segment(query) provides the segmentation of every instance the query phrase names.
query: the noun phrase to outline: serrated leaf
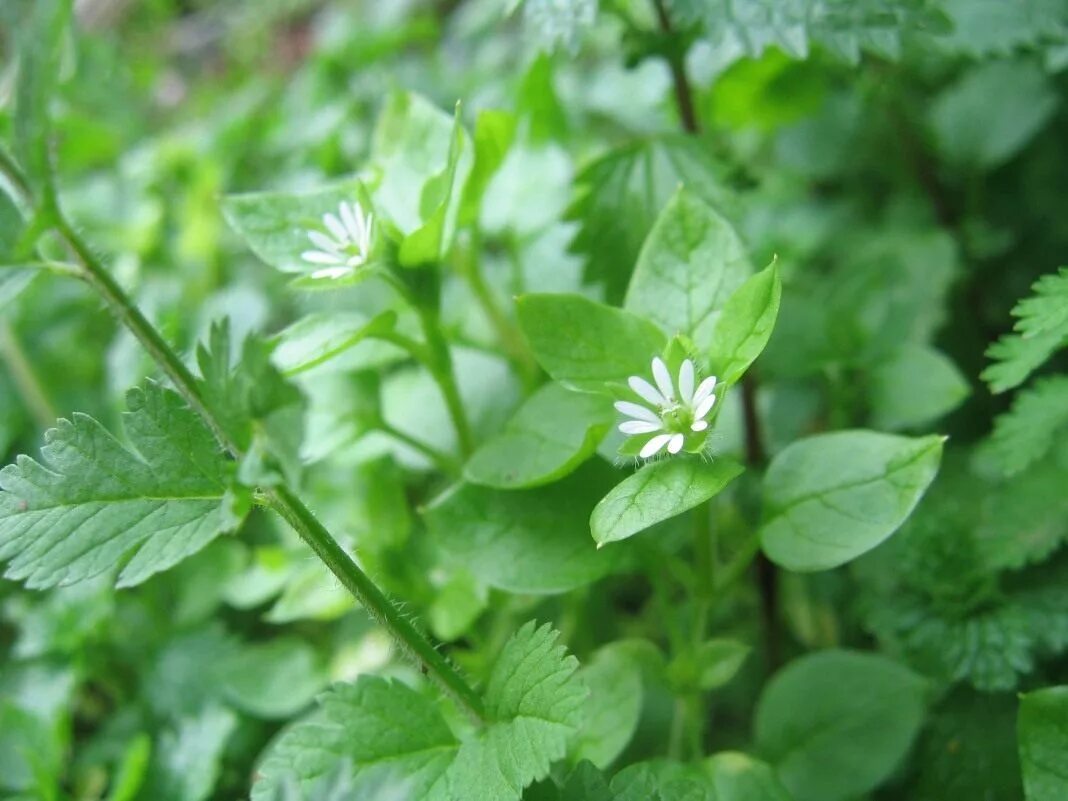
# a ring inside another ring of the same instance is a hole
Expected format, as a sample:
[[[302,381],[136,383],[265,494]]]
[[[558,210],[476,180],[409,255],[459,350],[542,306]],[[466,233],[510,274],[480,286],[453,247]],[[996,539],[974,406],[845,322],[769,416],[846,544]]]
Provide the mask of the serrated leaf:
[[[935,420],[953,410],[968,396],[970,389],[967,381],[953,362],[934,348],[925,345],[905,344],[873,369],[871,375],[870,403],[873,425],[880,429],[893,430],[918,426]]]
[[[533,622],[525,624],[505,645],[490,674],[485,690],[486,725],[460,740],[450,730],[433,701],[402,684],[364,675],[353,685],[339,685],[322,697],[319,713],[293,727],[272,748],[258,771],[263,778],[253,786],[253,800],[269,799],[288,775],[296,775],[305,793],[344,766],[351,775],[350,798],[365,797],[368,792],[402,801],[518,801],[525,786],[547,775],[551,764],[564,756],[566,743],[576,728],[586,692],[574,675],[579,663],[556,642],[558,634],[547,625],[537,628]]]
[[[1045,44],[1054,45],[1068,41],[1068,10],[1060,0],[1015,0],[1011,4],[1000,0],[942,0],[942,8],[951,21],[952,29],[934,40],[936,45],[949,51],[981,56],[994,54],[1007,55],[1020,48],[1027,48]]]
[[[995,418],[994,430],[987,444],[987,450],[997,462],[1005,475],[1015,475],[1041,459],[1068,436],[1068,376],[1054,376],[1037,381],[1015,397],[1011,409]]]
[[[571,251],[586,257],[585,280],[589,283],[605,284],[607,298],[614,303],[622,299],[644,240],[664,205],[683,183],[702,200],[720,207],[725,195],[717,180],[715,166],[702,142],[692,137],[677,136],[642,140],[613,150],[589,164],[576,178],[576,199],[568,212],[568,218],[579,222],[579,228],[571,245]]]
[[[581,32],[591,26],[595,20],[598,8],[598,0],[516,0],[523,4],[524,23],[541,42],[544,47],[551,49],[559,45],[569,50],[576,50]]]
[[[315,248],[309,237],[309,231],[324,232],[323,216],[328,213],[336,215],[342,202],[360,203],[365,212],[370,212],[366,191],[359,180],[349,179],[327,186],[303,192],[260,192],[229,195],[222,201],[222,210],[232,228],[242,237],[252,252],[267,264],[283,272],[309,274],[320,267],[304,260],[300,254]]]
[[[1027,801],[1059,801],[1068,795],[1068,771],[1064,757],[1068,752],[1068,686],[1047,688],[1026,694],[1021,699],[1018,722],[1020,758]]]
[[[696,766],[663,760],[653,760],[633,764],[623,769],[613,777],[610,787],[616,801],[718,801],[711,778]]]
[[[7,576],[37,588],[76,583],[119,567],[118,586],[132,586],[188,557],[237,524],[224,500],[227,490],[226,461],[206,427],[177,394],[150,382],[128,393],[124,425],[133,450],[127,449],[91,417],[79,413],[46,433],[40,462],[24,456],[0,472],[0,559],[8,560]]]
[[[905,755],[923,722],[925,683],[919,676],[882,656],[839,650],[827,650],[799,658],[775,675],[762,693],[755,714],[755,737],[759,750],[775,768],[780,779],[797,801],[828,801],[856,797],[873,789],[886,779]]]
[[[623,308],[654,322],[669,336],[681,333],[689,336],[702,354],[712,347],[715,328],[726,300],[746,281],[752,271],[745,248],[732,226],[709,205],[683,187],[677,191],[659,215],[643,246],[626,294]]]
[[[471,572],[481,583],[510,592],[532,594],[550,594],[564,592],[600,579],[615,565],[612,556],[597,553],[588,535],[589,514],[597,500],[613,481],[612,471],[602,464],[591,462],[561,481],[534,490],[500,491],[468,484],[459,485],[432,503],[425,514],[428,527],[448,557]]]
[[[718,493],[744,470],[741,465],[731,460],[722,458],[709,462],[696,458],[679,458],[666,459],[648,464],[616,486],[597,505],[590,518],[590,530],[599,547],[607,543],[626,539],[658,523],[671,518],[706,501]]]
[[[1011,312],[1017,319],[1013,333],[1004,335],[988,349],[987,356],[994,361],[980,376],[988,382],[993,392],[1002,392],[1015,387],[1022,383],[1057,350],[1063,347],[1068,339],[1068,267],[1062,267],[1057,273],[1044,276],[1032,286],[1032,295],[1017,303]]]
[[[608,430],[615,416],[611,404],[603,397],[570,391],[555,383],[548,383],[528,398],[500,433],[483,444],[473,455],[464,468],[464,476],[473,483],[504,489],[516,489],[533,487],[559,479],[571,472],[592,455]]]
[[[606,383],[624,383],[629,376],[644,374],[653,356],[660,354],[668,339],[656,326],[637,315],[572,294],[528,294],[517,299],[517,311],[519,323],[539,363],[552,377],[566,386],[585,391],[604,391]]]
[[[788,569],[799,571],[826,570],[843,564],[878,545],[901,525],[914,508],[937,472],[942,449],[943,437],[909,438],[858,430],[818,435],[794,442],[773,458],[764,480],[765,512],[760,535],[763,549],[771,560]]]
[[[778,314],[781,296],[781,281],[779,277],[777,263],[774,262],[765,269],[748,278],[724,303],[708,348],[708,356],[714,374],[726,384],[736,383],[764,349],[773,331]]]

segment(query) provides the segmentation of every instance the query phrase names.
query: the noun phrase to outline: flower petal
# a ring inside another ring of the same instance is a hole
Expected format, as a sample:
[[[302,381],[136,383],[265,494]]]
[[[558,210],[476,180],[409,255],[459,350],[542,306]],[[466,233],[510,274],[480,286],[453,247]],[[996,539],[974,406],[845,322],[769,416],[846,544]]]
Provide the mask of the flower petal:
[[[671,378],[666,365],[660,357],[655,357],[652,361],[652,370],[654,378],[661,394],[669,401],[675,398],[674,389]]]
[[[628,383],[632,390],[646,401],[656,406],[662,406],[667,403],[666,398],[652,386],[649,382],[642,378],[637,376],[632,376],[628,379]]]
[[[691,430],[695,432],[700,432],[706,430],[710,424],[704,420],[698,420],[693,422],[691,426]]]
[[[698,405],[710,395],[714,391],[717,381],[716,376],[709,376],[702,381],[695,392],[691,402],[694,406]]]
[[[349,268],[342,266],[327,268],[315,271],[311,274],[311,278],[316,279],[335,279],[343,277],[347,275],[351,272]]]
[[[680,433],[676,433],[671,438],[667,447],[670,454],[677,454],[682,449],[684,442],[684,436]]]
[[[343,224],[347,230],[349,239],[354,243],[359,243],[362,237],[362,211],[357,203],[342,202],[339,209],[340,217]]]
[[[650,439],[642,448],[639,453],[640,458],[648,458],[659,452],[674,436],[670,434],[660,434]]]
[[[320,250],[340,255],[340,247],[339,243],[329,236],[319,231],[312,230],[307,232],[310,241]]]
[[[628,420],[619,425],[619,431],[625,434],[632,435],[652,433],[661,430],[662,426],[660,424],[642,420]]]
[[[716,400],[716,396],[712,395],[701,401],[701,403],[694,409],[694,420],[702,420],[709,412],[712,408]]]
[[[618,401],[613,405],[617,410],[624,414],[637,419],[646,421],[660,423],[660,418],[656,413],[649,409],[638,404],[625,401]]]
[[[680,402],[687,404],[691,402],[693,395],[695,375],[695,369],[693,361],[689,359],[685,359],[680,366],[678,386]]]
[[[305,261],[316,264],[339,265],[344,263],[343,258],[334,254],[315,250],[310,251],[306,251],[301,254],[301,258]]]
[[[350,239],[347,231],[338,217],[331,213],[323,214],[322,220],[324,225],[331,233],[340,244],[347,244]]]

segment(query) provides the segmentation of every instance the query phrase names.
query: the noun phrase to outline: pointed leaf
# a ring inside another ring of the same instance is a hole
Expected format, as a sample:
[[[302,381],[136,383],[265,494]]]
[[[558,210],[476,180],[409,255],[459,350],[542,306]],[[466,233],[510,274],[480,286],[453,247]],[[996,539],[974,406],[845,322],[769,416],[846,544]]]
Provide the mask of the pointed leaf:
[[[727,300],[715,328],[710,346],[709,355],[713,373],[726,383],[731,384],[737,382],[765,348],[775,326],[781,298],[781,281],[779,277],[777,263],[773,262],[770,266],[746,280]]]

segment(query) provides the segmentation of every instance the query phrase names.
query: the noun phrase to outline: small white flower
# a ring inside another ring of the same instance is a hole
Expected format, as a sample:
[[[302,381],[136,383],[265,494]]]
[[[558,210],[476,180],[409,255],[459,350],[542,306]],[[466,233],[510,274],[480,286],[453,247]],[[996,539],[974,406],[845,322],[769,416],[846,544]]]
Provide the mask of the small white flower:
[[[312,264],[325,266],[311,273],[312,278],[336,279],[350,274],[365,263],[370,253],[373,218],[373,214],[365,214],[360,204],[342,201],[337,214],[327,213],[323,215],[322,222],[328,233],[316,230],[307,231],[308,237],[316,249],[306,251],[301,254],[303,260]]]
[[[707,377],[695,388],[695,365],[689,358],[681,363],[676,387],[663,359],[655,357],[651,365],[655,386],[640,376],[632,376],[627,380],[630,387],[648,406],[626,401],[615,402],[615,408],[630,418],[619,425],[620,432],[632,436],[654,434],[641,449],[639,454],[641,458],[650,458],[666,448],[669,454],[677,454],[683,447],[688,435],[704,432],[709,424],[706,419],[716,400],[714,393],[717,379],[713,376]]]

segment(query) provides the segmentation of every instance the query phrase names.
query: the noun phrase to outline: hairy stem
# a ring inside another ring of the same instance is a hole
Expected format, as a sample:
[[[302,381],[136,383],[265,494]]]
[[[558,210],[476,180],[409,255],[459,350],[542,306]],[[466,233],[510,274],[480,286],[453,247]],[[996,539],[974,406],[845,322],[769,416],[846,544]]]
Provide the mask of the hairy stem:
[[[419,663],[426,674],[476,718],[482,718],[482,705],[479,697],[458,672],[413,625],[355,562],[301,500],[286,486],[265,491],[271,506],[287,521],[337,578],[356,598],[373,618],[388,631],[407,655]],[[103,298],[121,322],[131,331],[190,406],[201,417],[223,447],[236,459],[242,456],[241,449],[227,434],[205,402],[193,374],[126,294],[95,255],[60,213],[56,221],[57,231],[76,256],[84,270],[86,280]]]

